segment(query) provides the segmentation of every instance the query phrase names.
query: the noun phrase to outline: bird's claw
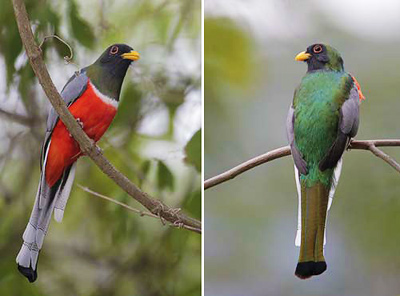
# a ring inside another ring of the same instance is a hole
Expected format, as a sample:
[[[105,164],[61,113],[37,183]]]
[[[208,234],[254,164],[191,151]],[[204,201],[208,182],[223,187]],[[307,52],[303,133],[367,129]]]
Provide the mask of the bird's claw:
[[[161,216],[161,212],[164,212],[165,211],[165,207],[163,203],[160,201],[158,201],[158,203],[156,207],[154,208],[152,212],[155,214],[159,217],[162,224],[165,225],[165,219]]]
[[[82,121],[81,122],[80,118],[76,118],[77,123],[81,126],[82,130],[84,126],[84,125]]]
[[[82,121],[81,122],[80,118],[76,118],[77,123],[81,126],[82,130],[83,129],[84,125]],[[70,134],[69,132],[69,137],[73,138],[72,137],[71,132]]]

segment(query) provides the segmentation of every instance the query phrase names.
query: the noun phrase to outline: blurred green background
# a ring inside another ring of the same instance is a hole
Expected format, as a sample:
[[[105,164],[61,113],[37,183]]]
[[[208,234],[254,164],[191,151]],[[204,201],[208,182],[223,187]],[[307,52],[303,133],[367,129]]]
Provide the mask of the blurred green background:
[[[306,71],[306,64],[293,61],[295,55],[317,41],[327,43],[339,50],[345,62],[345,69],[358,79],[366,98],[361,107],[361,121],[357,139],[400,138],[400,127],[398,123],[400,106],[400,1],[381,1],[309,0],[301,1],[255,0],[243,1],[205,0],[205,179],[209,178],[253,157],[287,144],[285,128],[287,112],[293,97],[293,93]],[[345,152],[342,174],[329,215],[327,230],[326,258],[329,269],[322,275],[303,282],[294,276],[299,250],[294,244],[297,222],[297,201],[292,158],[286,157],[263,165],[205,192],[205,296],[281,295],[400,295],[400,175],[382,160],[365,151]],[[400,162],[400,148],[383,148],[388,153]]]
[[[15,258],[22,243],[22,235],[31,211],[39,177],[39,157],[49,103],[33,74],[22,47],[10,0],[0,0],[0,251],[0,295],[201,295],[201,235],[163,225],[160,220],[139,215],[86,193],[75,184],[79,184],[140,209],[140,205],[128,196],[99,170],[90,159],[80,158],[75,182],[62,224],[52,222],[40,256],[37,282],[31,285],[17,270]],[[43,44],[44,56],[53,79],[59,91],[78,67],[84,67],[94,62],[106,47],[114,43],[127,43],[141,53],[141,59],[129,69],[124,83],[119,111],[109,130],[99,143],[108,159],[121,171],[146,192],[198,219],[201,214],[200,172],[201,154],[201,115],[202,110],[200,84],[201,78],[201,0],[135,0],[41,1],[27,0],[26,4],[38,44],[46,35],[57,34],[68,42],[74,50],[74,64],[65,64],[63,57],[70,54],[65,46],[53,39]]]

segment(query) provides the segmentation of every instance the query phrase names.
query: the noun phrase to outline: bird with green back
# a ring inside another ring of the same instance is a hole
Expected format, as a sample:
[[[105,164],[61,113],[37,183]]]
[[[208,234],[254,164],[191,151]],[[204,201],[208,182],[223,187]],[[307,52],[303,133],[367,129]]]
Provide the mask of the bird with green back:
[[[308,71],[295,91],[293,101],[287,117],[287,134],[294,162],[296,182],[299,200],[298,219],[298,227],[295,244],[300,247],[300,253],[295,275],[303,280],[323,273],[327,268],[324,256],[325,232],[327,213],[331,205],[336,186],[340,176],[342,165],[342,156],[352,137],[356,135],[359,124],[359,106],[364,97],[355,78],[344,70],[343,61],[338,51],[330,46],[322,44],[315,44],[308,47],[306,51],[299,53],[294,60],[307,62]]]

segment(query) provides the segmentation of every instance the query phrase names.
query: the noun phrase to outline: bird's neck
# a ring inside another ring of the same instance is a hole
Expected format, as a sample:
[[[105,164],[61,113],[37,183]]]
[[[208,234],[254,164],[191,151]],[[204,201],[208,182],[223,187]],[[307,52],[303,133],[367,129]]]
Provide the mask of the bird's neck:
[[[94,64],[86,68],[87,75],[92,83],[102,94],[115,100],[119,101],[120,94],[122,85],[126,71],[121,76],[121,72],[119,75],[114,75],[111,71],[106,71],[98,66]]]

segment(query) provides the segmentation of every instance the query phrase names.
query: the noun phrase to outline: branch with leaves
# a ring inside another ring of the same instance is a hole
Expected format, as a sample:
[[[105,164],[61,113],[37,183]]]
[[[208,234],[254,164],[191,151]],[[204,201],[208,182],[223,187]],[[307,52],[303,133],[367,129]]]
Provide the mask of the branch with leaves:
[[[12,0],[16,20],[21,39],[33,70],[47,97],[72,136],[78,143],[82,152],[86,155],[90,157],[97,166],[124,191],[140,203],[152,213],[169,222],[174,225],[178,225],[186,229],[193,231],[197,233],[201,233],[201,222],[193,218],[187,216],[179,211],[164,204],[160,201],[151,197],[140,189],[134,184],[124,175],[115,168],[104,156],[100,148],[89,138],[69,111],[63,100],[54,85],[51,79],[45,64],[42,58],[41,49],[35,42],[28,16],[23,0]]]
[[[244,162],[233,168],[218,175],[208,179],[204,183],[204,188],[205,190],[232,179],[241,174],[253,168],[276,159],[291,155],[290,146],[286,146],[268,152]],[[377,140],[351,141],[347,150],[355,149],[356,150],[367,150],[383,160],[393,167],[394,169],[400,173],[400,165],[392,158],[377,147],[389,147],[400,146],[400,140],[394,139],[390,139],[386,140]]]

